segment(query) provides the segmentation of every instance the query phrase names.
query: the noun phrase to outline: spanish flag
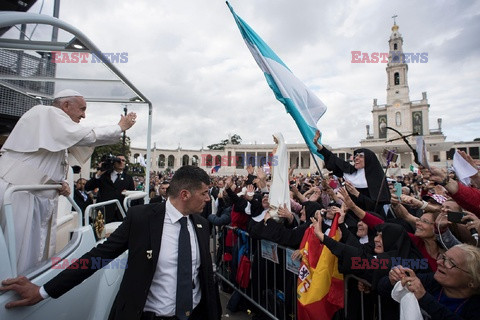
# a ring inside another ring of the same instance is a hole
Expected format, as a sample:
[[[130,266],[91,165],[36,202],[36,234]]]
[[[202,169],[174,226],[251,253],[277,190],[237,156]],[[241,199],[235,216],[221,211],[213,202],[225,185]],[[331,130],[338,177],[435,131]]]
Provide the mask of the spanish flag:
[[[344,286],[343,275],[338,272],[338,259],[327,247],[320,243],[314,232],[313,227],[307,229],[303,238],[301,247],[304,252],[300,269],[297,290],[297,320],[331,319],[336,311],[344,307]],[[338,230],[338,215],[336,215],[329,232],[329,236],[338,241],[340,237]]]

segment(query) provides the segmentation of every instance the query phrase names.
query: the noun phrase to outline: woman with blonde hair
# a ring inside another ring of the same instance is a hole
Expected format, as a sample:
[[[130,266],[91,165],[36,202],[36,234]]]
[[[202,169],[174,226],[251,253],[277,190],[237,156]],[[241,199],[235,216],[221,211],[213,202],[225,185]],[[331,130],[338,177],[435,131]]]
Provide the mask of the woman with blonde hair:
[[[451,248],[437,258],[438,268],[435,273],[423,274],[415,275],[413,270],[399,266],[395,267],[389,272],[389,276],[381,279],[378,286],[378,290],[380,294],[390,294],[394,285],[399,281],[404,288],[413,293],[418,302],[420,308],[424,310],[433,319],[479,319],[480,315],[480,249],[470,245],[464,244],[460,244]]]

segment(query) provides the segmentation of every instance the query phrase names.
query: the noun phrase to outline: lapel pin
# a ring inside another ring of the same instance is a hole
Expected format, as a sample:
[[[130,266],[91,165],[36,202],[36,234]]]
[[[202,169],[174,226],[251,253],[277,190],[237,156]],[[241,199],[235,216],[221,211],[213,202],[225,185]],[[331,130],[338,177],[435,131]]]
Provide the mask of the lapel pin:
[[[147,259],[151,259],[152,257],[152,250],[148,250],[146,251],[147,255]]]
[[[203,228],[201,224],[197,224],[197,228]]]

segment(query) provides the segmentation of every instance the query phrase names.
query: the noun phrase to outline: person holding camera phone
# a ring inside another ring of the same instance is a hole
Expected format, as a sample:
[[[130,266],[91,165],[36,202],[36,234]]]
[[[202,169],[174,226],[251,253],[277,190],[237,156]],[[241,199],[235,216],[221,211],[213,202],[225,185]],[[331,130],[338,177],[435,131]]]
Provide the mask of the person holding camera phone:
[[[123,205],[123,201],[125,197],[122,193],[127,190],[135,190],[135,185],[132,177],[125,172],[126,163],[126,159],[124,155],[118,155],[115,157],[106,157],[98,169],[96,174],[93,178],[89,180],[85,186],[85,190],[89,191],[99,187],[97,202],[101,202],[116,199]],[[104,218],[106,223],[117,221],[122,221],[123,217],[115,203],[105,206]]]
[[[41,261],[46,259],[55,253],[56,234],[56,213],[59,194],[67,197],[70,193],[70,188],[66,180],[69,169],[68,160],[69,153],[73,156],[82,164],[90,158],[94,146],[113,144],[117,142],[122,132],[133,126],[136,120],[136,114],[132,112],[125,116],[121,115],[120,121],[115,125],[97,127],[80,125],[80,121],[85,117],[87,106],[84,98],[79,92],[69,89],[55,93],[52,106],[42,105],[35,105],[20,118],[2,147],[3,154],[0,158],[0,206],[3,206],[3,196],[7,188],[14,185],[61,184],[62,188],[58,191],[30,192],[17,192],[13,194],[12,204],[16,243],[17,259],[17,272],[21,274],[30,267]],[[0,225],[5,228],[5,217],[0,212]]]
[[[464,211],[462,209],[457,203],[452,200],[447,200],[445,203],[446,207],[442,207],[442,211],[436,220],[436,227],[439,233],[437,238],[448,248],[461,243],[466,243],[478,246],[478,230],[480,230],[480,220],[477,216],[470,212]]]

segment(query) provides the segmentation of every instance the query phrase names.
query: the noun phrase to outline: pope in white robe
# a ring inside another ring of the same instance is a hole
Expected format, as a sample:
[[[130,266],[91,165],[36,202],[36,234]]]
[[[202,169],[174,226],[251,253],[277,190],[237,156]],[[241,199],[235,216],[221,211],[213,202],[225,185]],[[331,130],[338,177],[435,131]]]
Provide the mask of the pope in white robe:
[[[0,161],[0,225],[6,235],[6,224],[3,208],[3,197],[6,189],[13,185],[46,184],[55,184],[64,183],[68,169],[68,164],[67,160],[69,151],[80,163],[85,163],[92,154],[94,146],[110,144],[118,142],[122,132],[133,126],[136,116],[134,112],[122,117],[118,124],[104,127],[90,127],[79,125],[80,120],[85,117],[86,103],[83,97],[78,92],[71,90],[64,90],[55,95],[54,106],[37,105],[33,107],[22,116],[19,120],[3,146]],[[12,204],[17,256],[17,273],[21,274],[39,262],[52,256],[55,251],[56,215],[59,191],[14,192],[12,196]]]

